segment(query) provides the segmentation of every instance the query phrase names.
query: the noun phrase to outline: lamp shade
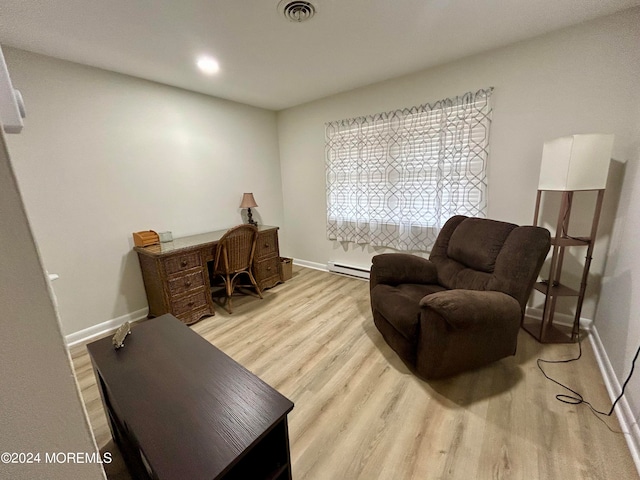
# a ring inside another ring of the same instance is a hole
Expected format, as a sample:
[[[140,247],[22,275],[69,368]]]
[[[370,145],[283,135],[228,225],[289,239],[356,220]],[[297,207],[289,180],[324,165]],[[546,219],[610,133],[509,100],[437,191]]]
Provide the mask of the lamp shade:
[[[544,143],[538,190],[556,190],[560,191],[605,189],[608,175],[614,136],[609,134],[583,134],[558,138]]]
[[[256,207],[258,206],[254,198],[253,193],[244,193],[243,196],[241,204],[240,203],[240,208],[251,208]]]

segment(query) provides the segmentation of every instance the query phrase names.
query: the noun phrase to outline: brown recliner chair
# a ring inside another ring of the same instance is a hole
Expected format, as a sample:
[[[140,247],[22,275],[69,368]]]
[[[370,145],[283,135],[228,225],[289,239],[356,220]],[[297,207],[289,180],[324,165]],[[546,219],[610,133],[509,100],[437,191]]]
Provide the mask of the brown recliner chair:
[[[427,379],[443,378],[480,367],[507,356],[515,354],[518,332],[529,295],[550,247],[550,235],[547,229],[531,226],[521,226],[493,220],[455,216],[447,221],[438,236],[429,259],[402,253],[383,254],[373,257],[370,279],[370,294],[374,323],[392,349],[421,376]]]

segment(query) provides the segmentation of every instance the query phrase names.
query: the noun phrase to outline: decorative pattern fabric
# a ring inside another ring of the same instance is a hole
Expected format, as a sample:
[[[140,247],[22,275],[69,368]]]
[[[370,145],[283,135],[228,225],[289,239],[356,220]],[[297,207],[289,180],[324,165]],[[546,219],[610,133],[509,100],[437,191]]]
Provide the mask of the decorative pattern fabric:
[[[490,88],[421,106],[363,117],[326,123],[327,235],[329,239],[413,251],[429,252],[441,228],[450,217],[457,214],[485,218],[487,206],[487,165],[491,116],[490,96],[492,92]]]

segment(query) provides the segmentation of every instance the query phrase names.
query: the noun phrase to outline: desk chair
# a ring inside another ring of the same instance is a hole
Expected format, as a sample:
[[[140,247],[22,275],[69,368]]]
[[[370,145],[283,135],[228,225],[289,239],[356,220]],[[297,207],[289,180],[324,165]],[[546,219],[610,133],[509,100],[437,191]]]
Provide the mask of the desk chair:
[[[236,287],[254,287],[259,297],[263,298],[261,291],[252,273],[253,261],[258,230],[254,225],[239,225],[228,230],[219,240],[215,256],[211,277],[212,285],[216,279],[221,279],[224,284],[226,296],[226,310],[232,314],[232,295]],[[252,285],[240,285],[236,282],[241,274],[246,274]]]

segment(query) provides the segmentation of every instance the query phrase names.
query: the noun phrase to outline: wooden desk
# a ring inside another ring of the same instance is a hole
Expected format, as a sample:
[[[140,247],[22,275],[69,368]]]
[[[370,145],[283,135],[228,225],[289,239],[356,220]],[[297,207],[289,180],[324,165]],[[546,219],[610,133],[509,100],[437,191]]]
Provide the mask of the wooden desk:
[[[87,345],[113,437],[123,454],[133,478],[174,479],[291,479],[287,415],[293,408],[294,404],[171,315],[163,316],[136,324],[120,350],[114,350],[110,336]]]
[[[210,284],[207,263],[213,261],[218,241],[228,229],[174,239],[170,242],[144,247],[134,247],[139,259],[149,307],[149,317],[155,317],[169,312],[187,324],[194,323],[204,316],[215,315],[214,307],[209,288]],[[258,229],[258,237],[254,259],[254,275],[261,289],[270,288],[280,282],[280,266],[278,236],[278,227],[260,225]]]

